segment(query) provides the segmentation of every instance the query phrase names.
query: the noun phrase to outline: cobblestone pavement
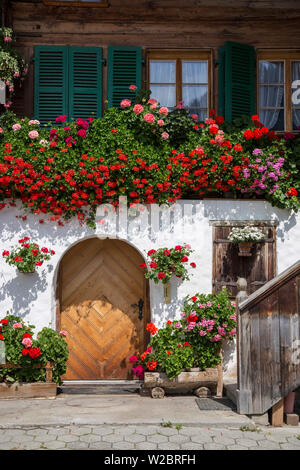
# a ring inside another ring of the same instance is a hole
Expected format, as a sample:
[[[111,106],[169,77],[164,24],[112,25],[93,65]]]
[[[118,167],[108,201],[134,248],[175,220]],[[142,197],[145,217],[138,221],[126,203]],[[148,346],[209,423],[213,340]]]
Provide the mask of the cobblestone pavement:
[[[94,425],[90,426],[84,425],[37,427],[25,427],[0,429],[0,450],[118,450],[143,450],[147,451],[156,450],[285,450],[300,450],[300,426],[295,428],[290,427],[276,428],[261,427],[252,430],[240,428],[207,428],[183,426],[164,422],[163,425]]]

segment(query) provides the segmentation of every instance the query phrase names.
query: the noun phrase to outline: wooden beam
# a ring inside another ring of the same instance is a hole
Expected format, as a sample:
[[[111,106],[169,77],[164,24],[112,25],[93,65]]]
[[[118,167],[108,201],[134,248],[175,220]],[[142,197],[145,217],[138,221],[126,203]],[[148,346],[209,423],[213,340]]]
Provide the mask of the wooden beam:
[[[277,427],[279,427],[283,426],[284,414],[284,399],[282,399],[274,405],[271,410],[271,422],[272,426]]]

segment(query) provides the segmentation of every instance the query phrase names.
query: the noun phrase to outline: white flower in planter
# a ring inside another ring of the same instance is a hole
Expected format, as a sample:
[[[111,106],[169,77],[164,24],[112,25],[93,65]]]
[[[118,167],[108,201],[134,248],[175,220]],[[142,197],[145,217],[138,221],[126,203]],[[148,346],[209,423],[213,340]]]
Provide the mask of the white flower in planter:
[[[257,243],[262,241],[265,239],[265,235],[261,230],[256,227],[252,226],[246,226],[244,227],[234,227],[230,233],[228,237],[229,240],[234,243],[248,242],[252,242]]]

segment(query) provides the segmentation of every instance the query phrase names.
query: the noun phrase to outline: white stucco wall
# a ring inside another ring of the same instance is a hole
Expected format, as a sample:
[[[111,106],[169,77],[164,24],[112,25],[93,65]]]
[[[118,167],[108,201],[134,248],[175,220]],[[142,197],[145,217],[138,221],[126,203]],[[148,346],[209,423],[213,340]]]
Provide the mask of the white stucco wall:
[[[43,216],[28,214],[25,221],[19,216],[25,213],[19,206],[7,207],[0,211],[1,243],[1,252],[17,244],[19,239],[28,236],[40,245],[53,249],[56,253],[48,264],[41,267],[36,274],[23,274],[18,272],[16,268],[5,263],[4,259],[0,256],[1,285],[0,296],[0,317],[8,312],[19,315],[36,326],[38,330],[44,326],[55,326],[56,305],[55,300],[56,278],[60,259],[70,247],[79,241],[93,236],[115,238],[119,238],[131,244],[143,255],[151,248],[172,247],[178,244],[188,243],[195,251],[189,259],[197,264],[197,269],[190,268],[191,276],[190,282],[181,282],[176,278],[171,282],[172,299],[170,304],[163,304],[163,287],[150,282],[150,300],[152,320],[157,326],[163,325],[166,320],[179,317],[184,298],[198,292],[211,293],[212,279],[212,222],[227,220],[237,221],[256,220],[277,222],[277,265],[278,274],[299,259],[300,214],[278,209],[263,201],[233,200],[211,200],[202,201],[182,200],[169,209],[156,206],[146,207],[136,215],[127,214],[124,208],[116,219],[112,213],[107,224],[100,222],[104,213],[103,208],[99,208],[96,219],[96,229],[91,229],[85,225],[81,226],[76,218],[60,226]],[[235,349],[232,345],[227,348],[224,363],[225,373],[232,373],[235,361]],[[46,221],[42,224],[38,223],[41,218]]]

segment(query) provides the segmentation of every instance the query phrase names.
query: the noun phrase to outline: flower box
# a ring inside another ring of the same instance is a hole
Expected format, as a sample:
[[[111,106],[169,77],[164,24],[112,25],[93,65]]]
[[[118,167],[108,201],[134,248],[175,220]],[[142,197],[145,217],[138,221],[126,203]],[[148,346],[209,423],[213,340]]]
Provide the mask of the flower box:
[[[173,379],[169,379],[165,373],[157,372],[145,372],[144,377],[144,383],[143,392],[146,394],[151,394],[152,398],[163,398],[165,395],[165,391],[171,391],[178,390],[186,392],[193,392],[198,396],[203,396],[202,394],[203,388],[208,389],[207,394],[218,396],[222,396],[222,370],[219,366],[215,368],[209,368],[203,371],[183,371],[178,376]]]
[[[37,364],[32,366],[35,368],[46,368],[46,382],[22,382],[4,383],[0,383],[0,399],[42,398],[52,398],[56,397],[57,391],[57,384],[52,381],[52,372],[53,366],[50,362],[45,365],[41,365]],[[0,364],[0,368],[19,368],[22,366],[18,366],[11,363],[6,363],[4,364]]]

